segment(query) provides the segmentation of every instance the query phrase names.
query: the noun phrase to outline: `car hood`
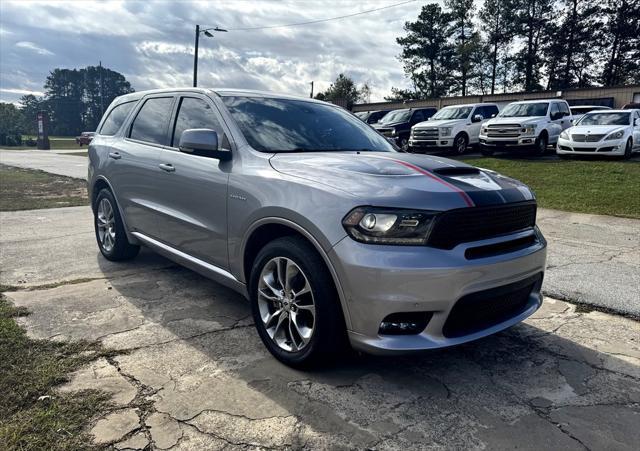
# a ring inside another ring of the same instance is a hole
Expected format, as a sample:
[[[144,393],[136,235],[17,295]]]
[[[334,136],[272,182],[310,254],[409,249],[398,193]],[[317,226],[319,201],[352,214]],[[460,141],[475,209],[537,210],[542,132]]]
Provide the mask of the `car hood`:
[[[406,121],[402,121],[400,122],[396,122],[381,124],[383,123],[377,123],[371,124],[371,126],[377,129],[380,128],[390,128],[404,124],[406,124]]]
[[[582,134],[608,134],[615,131],[626,128],[624,125],[587,125],[583,126],[577,125],[579,126],[574,126],[569,129],[569,133]]]
[[[527,117],[506,117],[494,118],[487,121],[486,125],[514,124],[524,125],[536,123],[545,118],[545,116],[531,116]]]
[[[311,185],[321,185],[342,191],[347,195],[359,198],[363,205],[439,210],[477,206],[494,205],[532,200],[535,196],[526,185],[488,170],[481,169],[453,160],[432,156],[385,152],[321,152],[317,153],[276,153],[270,160],[272,167],[280,173],[306,180]]]
[[[411,128],[420,129],[435,127],[447,127],[451,126],[451,127],[466,121],[466,119],[459,119],[457,120],[451,119],[449,120],[432,120],[421,122],[417,124]]]

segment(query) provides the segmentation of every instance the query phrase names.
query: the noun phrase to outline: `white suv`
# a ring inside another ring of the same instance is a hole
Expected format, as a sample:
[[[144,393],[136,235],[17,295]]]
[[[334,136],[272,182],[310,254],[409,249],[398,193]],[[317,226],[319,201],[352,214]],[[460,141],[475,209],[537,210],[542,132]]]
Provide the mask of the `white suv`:
[[[555,146],[561,132],[572,125],[572,119],[568,103],[564,100],[552,99],[515,102],[511,103],[504,108],[497,117],[482,125],[479,138],[482,154],[486,156],[491,155],[496,151],[532,150],[539,155],[544,154],[550,144]]]
[[[483,123],[498,114],[499,110],[497,104],[482,103],[478,104],[456,105],[448,106],[440,110],[427,121],[421,122],[412,127],[409,142],[409,152],[424,152],[430,150],[450,150],[457,154],[463,154],[469,145],[478,144],[480,129]]]

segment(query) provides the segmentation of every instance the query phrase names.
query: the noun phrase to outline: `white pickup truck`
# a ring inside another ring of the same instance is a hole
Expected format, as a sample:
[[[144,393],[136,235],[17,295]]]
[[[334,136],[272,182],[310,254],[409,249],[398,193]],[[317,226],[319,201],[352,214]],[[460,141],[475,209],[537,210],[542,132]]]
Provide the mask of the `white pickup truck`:
[[[509,104],[494,118],[482,125],[479,138],[482,155],[488,156],[498,151],[531,150],[538,155],[543,155],[550,144],[555,146],[561,132],[572,126],[572,118],[568,103],[559,99],[514,102]]]
[[[411,128],[408,151],[414,153],[438,150],[449,150],[456,154],[463,154],[469,145],[477,145],[481,126],[489,119],[497,115],[499,110],[497,104],[483,103],[476,104],[456,105],[444,107],[426,121],[418,123]]]

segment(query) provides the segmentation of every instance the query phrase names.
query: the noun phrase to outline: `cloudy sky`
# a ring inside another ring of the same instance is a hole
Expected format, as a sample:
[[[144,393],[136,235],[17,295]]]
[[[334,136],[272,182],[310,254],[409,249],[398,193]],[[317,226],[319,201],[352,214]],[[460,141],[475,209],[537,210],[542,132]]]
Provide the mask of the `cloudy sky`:
[[[310,25],[249,31],[232,30],[239,28],[279,25],[340,16],[398,3],[403,0],[313,0],[141,1],[16,1],[0,0],[0,101],[14,102],[25,93],[42,94],[44,81],[52,68],[78,68],[97,64],[100,59],[103,65],[124,74],[136,90],[165,87],[191,86],[192,80],[194,25],[226,27],[230,32],[215,34],[214,38],[202,37],[200,43],[199,86],[249,88],[308,95],[310,80],[315,81],[316,91],[326,89],[341,71],[350,75],[360,84],[366,81],[372,88],[371,101],[380,100],[389,93],[392,86],[407,87],[401,64],[396,57],[401,51],[394,39],[402,34],[404,21],[415,19],[426,0],[420,0],[370,14]]]

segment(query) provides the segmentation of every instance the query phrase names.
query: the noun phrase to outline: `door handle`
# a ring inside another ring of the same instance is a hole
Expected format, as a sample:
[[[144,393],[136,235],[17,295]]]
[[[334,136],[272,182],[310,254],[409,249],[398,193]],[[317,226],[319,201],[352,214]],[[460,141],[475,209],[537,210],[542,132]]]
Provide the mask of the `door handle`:
[[[111,158],[117,160],[122,158],[122,156],[118,153],[120,152],[111,152],[108,154],[109,158]]]
[[[175,171],[175,167],[171,164],[166,163],[163,163],[159,164],[160,169],[161,169],[167,172],[173,172]]]

